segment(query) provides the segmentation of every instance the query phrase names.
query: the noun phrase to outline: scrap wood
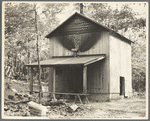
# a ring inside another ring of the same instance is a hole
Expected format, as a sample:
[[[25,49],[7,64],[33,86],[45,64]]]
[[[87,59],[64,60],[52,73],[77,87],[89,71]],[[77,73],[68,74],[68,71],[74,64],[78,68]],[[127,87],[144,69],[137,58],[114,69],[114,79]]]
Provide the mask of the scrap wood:
[[[75,103],[74,105],[69,106],[73,111],[77,111],[76,110],[78,107]]]
[[[14,104],[25,103],[29,102],[29,100],[25,100],[27,101],[7,101],[3,102],[6,104],[10,103]]]
[[[36,115],[38,115],[45,116],[48,111],[47,107],[44,106],[35,102],[31,101],[29,102],[28,103],[29,109],[31,114]]]
[[[61,104],[65,104],[64,103],[63,101],[56,100],[58,101],[48,101],[43,103],[44,106],[57,106]]]

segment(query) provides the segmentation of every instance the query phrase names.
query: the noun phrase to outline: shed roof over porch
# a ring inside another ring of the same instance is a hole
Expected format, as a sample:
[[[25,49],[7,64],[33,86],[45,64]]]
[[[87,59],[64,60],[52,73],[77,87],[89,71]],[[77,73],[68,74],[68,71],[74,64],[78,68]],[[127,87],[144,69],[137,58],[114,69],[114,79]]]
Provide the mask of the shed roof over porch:
[[[40,65],[43,66],[48,66],[63,65],[83,65],[85,66],[90,64],[101,60],[105,58],[105,55],[103,54],[99,55],[91,55],[91,56],[89,55],[77,57],[70,56],[66,57],[68,56],[62,57],[64,56],[56,57],[52,57],[51,59],[40,61]],[[27,64],[26,66],[38,66],[38,62],[34,62],[36,63]]]

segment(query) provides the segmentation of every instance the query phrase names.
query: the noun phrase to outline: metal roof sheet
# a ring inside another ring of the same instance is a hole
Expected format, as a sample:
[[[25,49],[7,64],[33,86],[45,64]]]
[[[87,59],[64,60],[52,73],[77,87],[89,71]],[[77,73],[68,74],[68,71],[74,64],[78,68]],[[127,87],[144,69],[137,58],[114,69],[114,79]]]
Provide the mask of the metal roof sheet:
[[[78,64],[83,65],[87,65],[103,59],[105,58],[105,55],[100,55],[98,56],[91,56],[77,57],[68,57],[54,58],[56,57],[46,60],[40,61],[40,65],[42,66],[46,66],[59,65],[76,65]],[[31,64],[25,65],[28,66],[37,66],[38,64],[38,62],[36,62]]]

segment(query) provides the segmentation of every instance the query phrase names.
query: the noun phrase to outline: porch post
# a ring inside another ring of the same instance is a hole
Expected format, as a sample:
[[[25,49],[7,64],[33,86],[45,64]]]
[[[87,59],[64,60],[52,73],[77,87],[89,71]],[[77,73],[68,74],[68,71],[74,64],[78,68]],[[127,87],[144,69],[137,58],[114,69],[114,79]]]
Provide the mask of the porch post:
[[[56,98],[55,95],[55,84],[56,78],[55,80],[56,70],[54,66],[53,69],[53,91],[54,95],[53,93],[54,100],[54,102]]]
[[[52,91],[53,85],[52,87],[53,81],[53,68],[51,67],[49,67],[49,78],[48,82],[49,86],[49,92],[53,92]]]
[[[30,67],[30,94],[34,93],[33,92],[33,67]]]
[[[84,66],[83,69],[83,93],[86,94],[87,94],[87,66]]]
[[[54,66],[50,66],[49,69],[49,92],[54,92],[55,93],[55,67]],[[54,93],[53,96],[55,100],[55,95]]]

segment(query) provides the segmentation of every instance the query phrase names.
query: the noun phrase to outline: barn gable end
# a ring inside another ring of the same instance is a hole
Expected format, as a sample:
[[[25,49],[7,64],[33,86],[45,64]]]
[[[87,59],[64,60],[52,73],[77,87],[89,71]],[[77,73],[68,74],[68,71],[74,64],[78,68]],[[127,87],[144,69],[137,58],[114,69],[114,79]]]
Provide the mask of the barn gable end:
[[[50,73],[53,73],[54,78],[55,82],[54,83],[50,76],[49,83],[50,85],[54,85],[53,87],[49,86],[50,89],[57,92],[62,92],[69,93],[67,92],[80,93],[85,93],[85,92],[89,94],[89,99],[97,101],[106,101],[115,98],[119,98],[120,92],[123,94],[125,93],[125,96],[128,96],[127,92],[131,92],[131,56],[127,56],[131,54],[131,41],[117,33],[105,27],[78,13],[75,13],[69,18],[45,37],[49,38],[50,51],[50,55],[51,59],[56,58],[60,58],[65,59],[65,57],[70,58],[72,57],[76,65],[70,64],[67,65],[63,64],[64,60],[61,60],[61,67],[56,64],[54,64],[48,60],[44,64],[44,66],[50,66]],[[92,62],[88,65],[82,65],[77,64],[76,59],[81,59],[82,56],[87,57],[93,56],[94,55],[96,56],[101,55],[105,55],[105,58],[97,61]],[[77,56],[74,56],[72,49],[78,49]],[[125,90],[121,92],[119,86],[121,81],[122,86]],[[62,69],[61,73],[57,73],[57,67]],[[124,86],[125,83],[125,88]]]
[[[92,24],[94,23],[84,18],[83,17],[76,14],[77,15],[75,15],[65,23],[61,26],[58,28],[60,29],[58,29],[51,34],[54,36],[69,35],[75,34],[88,33],[99,31],[100,29],[96,24]]]
[[[123,36],[116,32],[103,25],[98,23],[99,22],[94,21],[83,15],[76,12],[76,13],[71,16],[65,21],[55,29],[46,36],[46,38],[49,38],[53,36],[70,35],[75,34],[88,33],[101,31],[105,30],[103,31],[108,31],[110,35],[115,36],[129,43],[133,42],[132,41]]]

